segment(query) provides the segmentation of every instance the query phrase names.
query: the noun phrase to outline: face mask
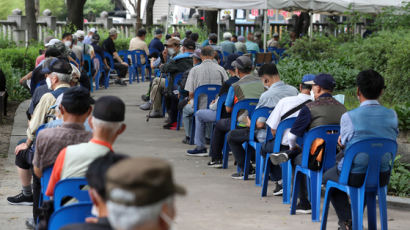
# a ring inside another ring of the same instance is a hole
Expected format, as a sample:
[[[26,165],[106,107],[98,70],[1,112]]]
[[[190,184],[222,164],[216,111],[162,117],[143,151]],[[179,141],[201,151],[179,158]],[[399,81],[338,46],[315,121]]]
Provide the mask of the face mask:
[[[164,213],[160,213],[160,217],[165,221],[168,226],[168,230],[176,230],[176,222],[169,217],[168,215]]]
[[[46,78],[46,82],[48,89],[52,90],[52,83],[50,78],[48,78],[50,77]]]
[[[65,41],[64,43],[67,48],[69,48],[71,45],[72,44],[71,41]]]
[[[271,87],[264,85],[264,88],[267,90]]]
[[[168,52],[171,56],[175,54],[175,52],[174,48],[168,48]]]
[[[313,101],[315,100],[314,94],[312,89],[310,92],[312,102]]]

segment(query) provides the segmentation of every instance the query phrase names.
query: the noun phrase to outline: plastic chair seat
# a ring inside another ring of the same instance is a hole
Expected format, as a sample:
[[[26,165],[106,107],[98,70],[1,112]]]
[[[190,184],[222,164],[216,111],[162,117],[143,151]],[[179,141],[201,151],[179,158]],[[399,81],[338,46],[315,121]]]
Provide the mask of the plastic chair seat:
[[[70,224],[79,223],[84,223],[86,218],[90,216],[91,216],[92,203],[90,202],[85,202],[83,203],[78,203],[65,206],[54,212],[51,216],[48,225],[48,230],[58,230],[62,227]]]

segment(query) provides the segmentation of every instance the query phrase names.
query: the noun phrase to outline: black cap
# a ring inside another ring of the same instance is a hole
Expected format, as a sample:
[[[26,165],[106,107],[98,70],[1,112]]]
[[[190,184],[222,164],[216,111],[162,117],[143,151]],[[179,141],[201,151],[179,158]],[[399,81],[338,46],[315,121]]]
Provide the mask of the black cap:
[[[95,103],[94,109],[93,112],[93,116],[98,119],[109,122],[120,122],[124,121],[125,117],[125,105],[123,101],[119,98],[115,96],[103,96],[98,99]]]
[[[191,50],[193,50],[197,47],[196,46],[195,42],[190,39],[185,39],[183,43],[183,47],[185,47]]]
[[[225,62],[223,67],[224,67],[225,70],[232,70],[236,69],[232,66],[232,62],[236,60],[239,56],[240,58],[240,55],[235,53],[234,54],[230,54],[227,58]]]
[[[48,66],[43,66],[42,71],[42,73],[47,74],[54,72],[56,73],[67,74],[71,74],[73,70],[69,62],[66,60],[60,58],[56,58],[52,60]]]
[[[156,29],[154,33],[155,33],[155,35],[163,34],[163,31],[160,29]]]
[[[61,55],[62,54],[60,50],[53,46],[48,48],[47,49],[45,53],[45,57],[57,57]]]
[[[85,88],[81,86],[75,86],[77,87],[72,87],[68,89],[64,92],[61,104],[67,111],[67,112],[77,114],[83,114],[89,110],[91,104],[94,104],[94,99],[90,97],[90,92]]]
[[[92,42],[98,42],[100,39],[100,35],[96,33],[93,34],[91,40],[92,38]]]
[[[336,83],[332,75],[328,74],[320,74],[316,75],[313,81],[305,82],[305,84],[313,84],[318,85],[323,88],[329,90],[333,90],[336,85]]]

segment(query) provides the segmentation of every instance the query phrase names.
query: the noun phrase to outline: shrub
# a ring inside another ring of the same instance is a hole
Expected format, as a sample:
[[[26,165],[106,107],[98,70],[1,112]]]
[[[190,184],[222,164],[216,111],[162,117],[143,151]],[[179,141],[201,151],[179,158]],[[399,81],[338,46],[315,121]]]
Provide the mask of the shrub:
[[[395,159],[394,164],[389,183],[388,188],[389,193],[400,196],[405,197],[406,197],[410,196],[410,164],[402,162],[401,159],[400,161],[401,157],[399,154]]]

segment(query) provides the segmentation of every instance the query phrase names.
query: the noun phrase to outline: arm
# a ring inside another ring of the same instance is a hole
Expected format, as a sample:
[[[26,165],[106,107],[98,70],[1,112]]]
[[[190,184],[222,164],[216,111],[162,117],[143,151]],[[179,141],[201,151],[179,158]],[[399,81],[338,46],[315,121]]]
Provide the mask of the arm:
[[[342,147],[344,147],[349,140],[353,137],[354,132],[354,128],[351,120],[347,112],[342,115],[340,123],[340,135],[338,141],[339,145]]]
[[[19,82],[21,83],[19,84],[23,84],[23,81],[30,79],[31,79],[32,75],[32,71],[30,72],[22,78],[21,78]]]
[[[53,168],[52,173],[50,177],[49,183],[47,187],[46,194],[48,196],[53,196],[55,186],[57,183],[61,178],[61,173],[63,169],[64,161],[66,153],[66,148],[64,148],[59,154],[56,160]]]
[[[234,99],[234,90],[232,85],[229,89],[225,103],[226,111],[227,113],[231,113],[233,109]]]
[[[311,122],[311,114],[309,109],[305,106],[300,110],[300,112],[293,125],[288,136],[288,138],[290,149],[293,149],[297,147],[296,141],[298,137],[302,137],[309,126]]]

